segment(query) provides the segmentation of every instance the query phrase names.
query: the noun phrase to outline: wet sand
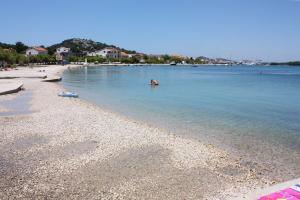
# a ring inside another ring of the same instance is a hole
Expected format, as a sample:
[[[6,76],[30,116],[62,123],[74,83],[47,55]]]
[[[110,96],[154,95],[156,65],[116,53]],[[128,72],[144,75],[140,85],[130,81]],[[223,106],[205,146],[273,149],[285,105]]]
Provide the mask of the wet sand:
[[[180,136],[116,114],[79,99],[60,98],[56,94],[64,89],[56,83],[42,82],[38,79],[24,79],[23,80],[25,89],[24,93],[30,93],[29,107],[31,112],[7,116],[0,116],[0,199],[144,199],[223,199],[242,198],[251,191],[275,183],[274,178],[264,175],[267,170],[262,166],[254,166],[250,163],[243,163],[240,158],[230,154],[224,150],[196,139],[184,138]],[[53,66],[45,68],[47,74],[56,75],[67,67]],[[14,94],[6,96],[0,96],[0,102],[17,99],[22,94]],[[7,109],[1,104],[1,111]]]

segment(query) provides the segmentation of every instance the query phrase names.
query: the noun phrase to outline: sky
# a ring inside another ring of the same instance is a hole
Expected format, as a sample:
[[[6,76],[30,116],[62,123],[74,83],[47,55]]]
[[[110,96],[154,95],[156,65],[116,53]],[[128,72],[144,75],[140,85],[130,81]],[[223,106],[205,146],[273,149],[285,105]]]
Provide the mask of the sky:
[[[270,61],[279,61],[300,60],[300,0],[24,0],[0,0],[0,42],[13,43],[20,41],[28,45],[51,45],[70,38],[84,38],[115,45],[128,49],[151,54],[178,54],[195,57],[200,56],[229,58],[239,60],[246,59]]]

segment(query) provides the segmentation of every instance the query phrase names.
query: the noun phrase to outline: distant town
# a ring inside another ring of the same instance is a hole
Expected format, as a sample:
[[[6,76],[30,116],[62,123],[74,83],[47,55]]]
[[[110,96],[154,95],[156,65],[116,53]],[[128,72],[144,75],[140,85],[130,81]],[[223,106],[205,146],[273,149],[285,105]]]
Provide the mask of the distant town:
[[[42,45],[30,47],[18,41],[16,44],[10,44],[0,43],[0,67],[10,67],[34,64],[63,64],[74,63],[79,64],[83,63],[104,64],[114,63],[117,64],[174,64],[172,65],[181,64],[195,64],[218,65],[296,65],[300,65],[300,61],[281,63],[270,63],[259,60],[254,61],[252,60],[246,60],[238,61],[222,58],[210,58],[202,56],[196,57],[192,57],[176,54],[171,55],[167,54],[157,55],[141,53],[134,51],[121,48],[116,46],[85,39],[74,38],[72,39],[64,40],[63,42],[46,47]]]

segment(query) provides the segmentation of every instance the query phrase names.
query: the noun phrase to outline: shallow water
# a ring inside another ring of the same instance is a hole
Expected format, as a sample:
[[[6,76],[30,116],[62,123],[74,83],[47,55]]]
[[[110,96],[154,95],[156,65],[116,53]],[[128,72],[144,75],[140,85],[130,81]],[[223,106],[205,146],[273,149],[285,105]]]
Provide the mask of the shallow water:
[[[144,121],[155,126],[163,127],[180,134],[190,136],[201,136],[209,141],[214,139],[221,145],[233,147],[235,150],[254,153],[258,151],[267,152],[269,147],[276,145],[279,149],[271,155],[284,156],[289,153],[299,155],[300,149],[300,67],[238,66],[231,67],[225,66],[201,66],[197,67],[187,66],[157,66],[132,67],[97,67],[81,68],[65,71],[62,84],[70,90],[78,92],[81,98],[86,99],[106,108],[133,118]],[[157,79],[161,85],[152,88],[149,84],[150,79]],[[299,159],[295,161],[300,164]]]

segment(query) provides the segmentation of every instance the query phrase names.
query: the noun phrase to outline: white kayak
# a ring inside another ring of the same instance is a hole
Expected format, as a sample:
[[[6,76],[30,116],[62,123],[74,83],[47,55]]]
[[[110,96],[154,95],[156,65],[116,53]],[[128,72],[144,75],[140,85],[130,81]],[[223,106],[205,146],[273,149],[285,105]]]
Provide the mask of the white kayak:
[[[69,97],[78,98],[79,96],[77,93],[73,92],[61,92],[57,94],[59,95],[57,96],[64,97]]]

